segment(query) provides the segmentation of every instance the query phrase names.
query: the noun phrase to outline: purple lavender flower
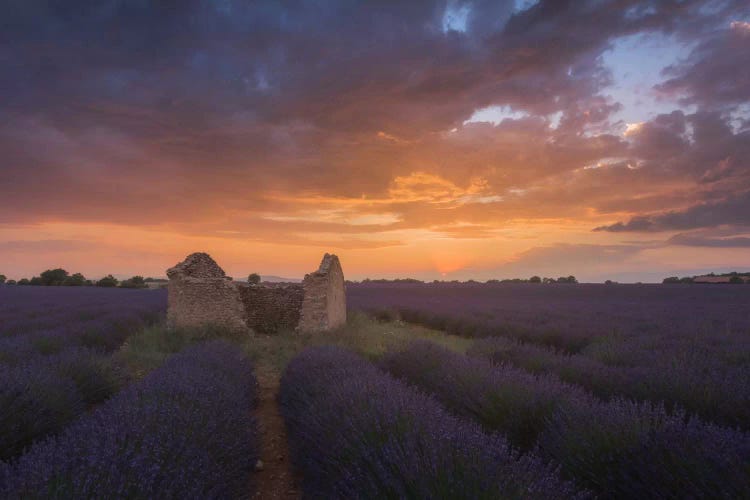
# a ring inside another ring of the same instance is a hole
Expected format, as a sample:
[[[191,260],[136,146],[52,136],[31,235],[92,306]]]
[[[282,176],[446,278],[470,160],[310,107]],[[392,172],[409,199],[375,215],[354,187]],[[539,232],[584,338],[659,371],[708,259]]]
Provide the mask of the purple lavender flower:
[[[9,498],[226,498],[246,495],[248,474],[258,457],[258,429],[250,411],[256,400],[257,391],[251,365],[237,347],[221,340],[191,347],[173,356],[139,383],[130,386],[92,412],[72,424],[61,434],[35,445],[15,462],[0,484],[0,497]]]
[[[289,432],[294,462],[303,474],[304,494],[311,498],[536,498],[575,498],[578,494],[571,484],[560,480],[556,472],[532,455],[520,455],[511,449],[503,437],[496,434],[485,434],[477,424],[450,415],[433,399],[397,381],[363,359],[343,349],[329,346],[307,349],[290,363],[282,379],[280,402]]]

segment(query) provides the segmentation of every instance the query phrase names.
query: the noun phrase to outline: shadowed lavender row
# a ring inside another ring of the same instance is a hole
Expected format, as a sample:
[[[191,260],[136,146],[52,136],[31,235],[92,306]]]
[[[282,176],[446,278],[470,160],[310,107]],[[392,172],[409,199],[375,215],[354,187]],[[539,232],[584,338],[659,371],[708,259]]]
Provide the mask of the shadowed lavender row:
[[[545,466],[532,455],[517,455],[500,435],[484,433],[476,423],[449,415],[439,403],[387,375],[363,359],[343,349],[329,346],[308,349],[291,361],[282,378],[280,403],[289,433],[294,462],[304,475],[303,489],[307,498],[452,498],[492,499],[501,498],[575,498],[578,494],[571,484],[561,481],[553,469]]]
[[[47,287],[22,288],[16,287],[0,287],[0,329],[6,335],[0,337],[0,460],[15,457],[33,441],[61,431],[69,422],[92,406],[105,400],[119,390],[125,379],[124,371],[107,355],[121,346],[125,339],[159,317],[165,308],[165,297],[163,293],[149,291],[111,290],[89,288]]]
[[[485,360],[465,356],[428,342],[414,342],[403,351],[393,351],[384,356],[382,363],[389,372],[433,394],[455,413],[474,418],[489,430],[506,433],[512,442],[527,448],[535,445],[542,456],[561,464],[563,473],[607,498],[739,498],[750,490],[750,473],[745,465],[750,462],[750,434],[705,423],[693,418],[689,419],[682,411],[667,412],[663,406],[617,399],[601,402],[580,388],[564,383],[549,375],[536,376],[509,365],[496,366]]]
[[[473,356],[484,357],[497,364],[509,363],[535,373],[553,373],[565,381],[582,386],[604,400],[620,396],[642,401],[664,402],[669,407],[680,406],[706,420],[725,425],[750,429],[750,367],[740,352],[726,351],[726,358],[684,342],[680,348],[667,348],[653,347],[651,356],[627,355],[632,343],[605,346],[596,344],[586,349],[587,353],[569,355],[546,347],[518,342],[501,337],[476,340],[468,352]],[[620,359],[614,364],[606,364],[602,359],[612,362],[615,356]],[[603,355],[597,356],[591,354],[595,349]]]
[[[17,455],[34,441],[62,430],[66,425],[92,405],[98,404],[117,392],[125,381],[126,377],[123,370],[109,357],[85,348],[73,348],[54,355],[34,359],[16,366],[0,366],[0,459],[8,459]]]
[[[258,436],[256,424],[250,412],[257,399],[257,388],[250,363],[237,347],[224,341],[214,341],[191,347],[171,357],[142,381],[127,388],[96,410],[69,426],[62,434],[35,445],[11,465],[0,465],[0,495],[4,498],[235,498],[248,496],[248,475],[258,456]]]
[[[85,347],[107,353],[117,350],[130,335],[141,330],[156,318],[145,319],[134,312],[112,311],[93,320],[81,321],[70,320],[69,322],[53,328],[33,331],[29,333],[0,338],[0,364],[15,365],[27,362],[35,358],[59,353],[67,349],[75,347]]]

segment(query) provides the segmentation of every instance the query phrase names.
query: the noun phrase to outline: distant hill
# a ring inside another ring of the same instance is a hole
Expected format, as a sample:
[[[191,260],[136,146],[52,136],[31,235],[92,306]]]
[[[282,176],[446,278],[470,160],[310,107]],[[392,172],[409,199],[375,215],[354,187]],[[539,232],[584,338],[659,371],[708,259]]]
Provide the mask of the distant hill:
[[[303,279],[298,279],[281,277],[277,276],[269,275],[261,275],[261,282],[280,283],[301,283]]]

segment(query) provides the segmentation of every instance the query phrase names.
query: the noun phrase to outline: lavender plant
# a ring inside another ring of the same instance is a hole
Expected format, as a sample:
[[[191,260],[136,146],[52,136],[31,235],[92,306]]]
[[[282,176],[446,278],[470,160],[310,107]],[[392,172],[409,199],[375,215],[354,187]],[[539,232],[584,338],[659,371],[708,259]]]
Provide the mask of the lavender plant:
[[[749,461],[750,435],[737,430],[705,423],[694,418],[688,419],[684,411],[679,409],[668,410],[662,405],[635,402],[617,398],[607,402],[600,401],[584,391],[548,378],[518,373],[519,369],[457,354],[428,342],[415,342],[402,351],[384,355],[383,367],[435,395],[455,412],[475,418],[487,427],[506,433],[516,441],[533,434],[541,456],[560,464],[566,477],[579,482],[605,498],[739,498],[739,492],[750,491],[750,472],[746,465]],[[532,434],[520,432],[532,428]]]
[[[477,424],[450,415],[433,399],[397,381],[361,358],[343,349],[329,346],[307,349],[290,363],[282,378],[280,402],[289,433],[294,463],[302,471],[304,494],[311,498],[452,498],[492,499],[501,498],[574,498],[580,495],[571,484],[560,480],[555,471],[532,455],[518,455],[498,434],[485,434]]]
[[[130,386],[92,412],[69,426],[62,434],[37,444],[0,474],[0,497],[11,498],[227,498],[246,496],[248,472],[259,456],[257,426],[249,411],[256,402],[257,388],[250,363],[235,346],[223,341],[213,341],[191,347],[173,356],[139,383]]]
[[[396,377],[417,386],[436,397],[452,412],[475,419],[490,431],[502,431],[513,444],[524,449],[530,449],[536,442],[538,434],[543,430],[547,420],[559,406],[588,397],[581,389],[561,382],[555,377],[534,375],[509,365],[497,366],[482,359],[472,358],[450,351],[429,341],[415,341],[402,350],[394,350],[386,353],[381,360],[381,366]]]
[[[679,406],[707,420],[723,425],[750,428],[750,367],[730,363],[717,355],[686,348],[680,350],[673,348],[671,354],[656,347],[651,355],[640,357],[636,361],[615,365],[605,363],[585,353],[570,355],[541,346],[513,341],[502,337],[495,337],[476,340],[469,351],[469,355],[486,358],[497,364],[510,363],[534,373],[548,373],[557,375],[564,381],[584,387],[603,399],[626,397],[642,401],[663,402],[669,409]],[[627,347],[610,348],[617,353],[627,352]],[[635,357],[622,355],[618,359]]]
[[[8,459],[18,454],[36,439],[61,430],[78,415],[85,410],[84,400],[74,381],[70,378],[61,376],[43,363],[31,363],[16,367],[0,366],[0,460]]]
[[[606,498],[624,499],[637,498],[721,498],[732,499],[745,497],[750,489],[750,435],[737,430],[704,423],[679,411],[668,413],[663,406],[617,399],[604,404],[587,399],[559,409],[550,420],[539,441],[541,454],[561,464],[565,475],[577,479]]]

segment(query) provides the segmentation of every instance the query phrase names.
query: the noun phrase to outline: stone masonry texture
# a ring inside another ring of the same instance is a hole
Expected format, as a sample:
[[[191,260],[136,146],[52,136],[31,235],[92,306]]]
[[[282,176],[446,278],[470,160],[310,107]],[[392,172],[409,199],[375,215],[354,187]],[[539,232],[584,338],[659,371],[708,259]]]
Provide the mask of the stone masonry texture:
[[[346,301],[344,275],[338,257],[330,254],[325,254],[318,270],[305,276],[303,281],[304,297],[299,324],[297,329],[302,332],[324,331],[336,328],[346,323]]]
[[[205,253],[193,253],[182,262],[167,271],[169,279],[168,290],[168,306],[167,319],[171,327],[197,327],[209,324],[232,329],[246,329],[247,325],[244,318],[244,310],[237,287],[211,257]]]
[[[233,282],[207,253],[194,253],[166,272],[169,278],[168,322],[171,327],[196,327],[209,324],[233,329],[269,334],[284,330],[294,330],[305,333],[324,331],[346,324],[346,304],[344,278],[338,256],[325,254],[318,270],[305,276],[303,283],[263,283],[255,285]]]

